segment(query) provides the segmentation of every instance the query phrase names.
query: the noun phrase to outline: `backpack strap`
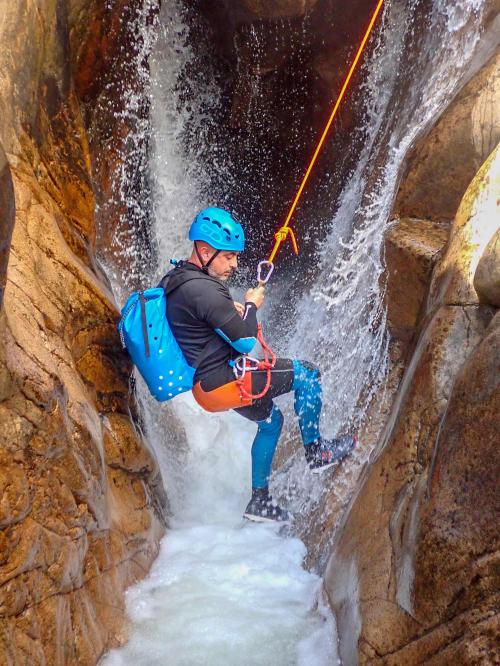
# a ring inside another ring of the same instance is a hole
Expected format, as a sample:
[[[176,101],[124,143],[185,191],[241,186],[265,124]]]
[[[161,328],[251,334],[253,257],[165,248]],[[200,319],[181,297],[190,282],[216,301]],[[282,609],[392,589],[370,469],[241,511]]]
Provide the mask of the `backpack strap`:
[[[146,357],[149,358],[150,356],[150,351],[148,335],[145,305],[146,300],[144,296],[144,292],[140,292],[139,297],[141,313],[141,318],[143,337],[144,338],[145,352]]]

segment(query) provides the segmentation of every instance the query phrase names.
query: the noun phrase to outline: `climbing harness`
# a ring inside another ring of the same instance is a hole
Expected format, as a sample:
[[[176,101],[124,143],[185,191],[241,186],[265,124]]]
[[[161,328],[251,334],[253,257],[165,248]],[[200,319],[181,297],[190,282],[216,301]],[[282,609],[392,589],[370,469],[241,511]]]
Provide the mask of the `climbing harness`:
[[[312,171],[343,98],[374,26],[384,0],[378,0],[378,1],[370,21],[343,85],[335,103],[329,118],[305,173],[286,218],[284,223],[275,234],[275,244],[266,262],[260,262],[259,266],[265,263],[270,271],[266,279],[268,279],[272,270],[274,260],[281,244],[290,236],[294,253],[298,255],[298,246],[293,231],[289,225],[293,214],[297,206],[305,186]],[[259,285],[262,286],[268,281],[259,281]]]

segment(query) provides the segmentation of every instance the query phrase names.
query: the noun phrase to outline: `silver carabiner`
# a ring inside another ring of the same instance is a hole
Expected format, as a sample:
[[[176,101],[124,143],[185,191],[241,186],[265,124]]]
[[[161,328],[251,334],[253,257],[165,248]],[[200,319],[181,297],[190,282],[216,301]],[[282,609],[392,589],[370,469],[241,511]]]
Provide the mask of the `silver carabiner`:
[[[259,359],[246,355],[241,355],[234,359],[232,364],[233,368],[233,373],[238,380],[243,380],[245,376],[246,372],[251,372],[257,369]],[[250,363],[247,365],[248,360]],[[252,367],[252,363],[254,364]]]
[[[258,263],[257,272],[257,278],[260,286],[266,285],[274,269],[274,264],[267,260],[263,260]],[[262,276],[262,270],[267,267],[268,271],[264,278]]]
[[[246,373],[246,369],[245,356],[238,356],[235,360],[233,371],[237,379],[243,379]]]

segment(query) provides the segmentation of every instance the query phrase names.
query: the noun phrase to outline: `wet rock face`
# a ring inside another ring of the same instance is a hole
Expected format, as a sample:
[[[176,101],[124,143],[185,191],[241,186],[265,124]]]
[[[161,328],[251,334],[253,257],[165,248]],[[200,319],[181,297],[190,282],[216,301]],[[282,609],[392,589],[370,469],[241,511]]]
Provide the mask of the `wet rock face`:
[[[76,94],[81,102],[88,134],[89,150],[94,177],[93,188],[97,204],[95,227],[97,231],[99,256],[127,276],[127,286],[131,289],[141,287],[140,277],[152,263],[149,227],[151,196],[147,171],[148,134],[144,129],[149,112],[148,97],[142,93],[148,75],[147,50],[144,46],[145,26],[152,27],[161,4],[155,0],[112,0],[105,2],[98,0],[72,0],[69,6],[70,31],[69,35],[71,64]],[[137,272],[132,276],[129,253],[131,246],[140,247],[136,260]],[[134,113],[123,113],[126,104],[134,105]],[[134,160],[125,159],[133,152]]]
[[[318,0],[279,0],[271,4],[265,0],[240,0],[240,2],[225,2],[227,9],[238,12],[241,18],[247,17],[249,19],[274,19],[286,17],[287,18],[302,16],[317,4]]]
[[[475,77],[466,85],[435,126],[414,148],[408,162],[408,172],[400,188],[395,205],[395,213],[401,216],[443,221],[450,221],[454,218],[463,194],[479,168],[500,140],[500,55],[498,51]]]
[[[385,233],[384,254],[386,269],[386,278],[387,287],[385,296],[389,329],[395,339],[407,343],[412,340],[427,294],[433,267],[441,254],[449,235],[449,224],[411,218],[404,218],[393,223]]]
[[[336,612],[341,636],[341,657],[348,663],[355,663],[351,656],[359,653],[360,663],[377,663],[375,658],[397,651],[419,630],[419,624],[412,617],[413,562],[418,524],[417,511],[426,484],[426,471],[433,456],[433,447],[452,387],[454,374],[483,335],[489,312],[477,308],[467,313],[463,308],[445,307],[439,309],[426,326],[403,380],[381,441],[372,456],[372,464],[366,468],[361,488],[335,546],[326,574],[326,586]],[[358,590],[358,599],[352,597],[352,588]]]
[[[344,517],[327,569],[325,584],[337,616],[341,656],[345,663],[376,664],[489,664],[498,661],[498,569],[499,545],[497,525],[498,501],[498,474],[495,449],[500,431],[498,344],[499,322],[494,306],[498,268],[496,253],[500,187],[498,178],[499,146],[491,153],[470,183],[458,207],[444,248],[433,253],[431,239],[438,223],[425,222],[425,244],[419,232],[420,220],[403,219],[390,228],[386,240],[387,262],[390,270],[388,308],[396,336],[416,322],[418,337],[381,438],[362,477],[359,491]],[[407,286],[416,297],[401,308],[402,296],[398,290]],[[433,131],[425,148],[432,164]],[[405,285],[390,285],[399,272]],[[410,178],[418,169],[418,164],[410,168]],[[439,122],[447,126],[447,114]]]
[[[498,487],[498,436],[500,425],[500,314],[497,314],[486,331],[484,338],[472,353],[456,378],[436,445],[435,462],[430,471],[427,487],[427,499],[420,513],[420,535],[415,560],[415,590],[414,613],[417,620],[435,624],[453,622],[458,615],[463,632],[456,644],[447,648],[448,663],[465,653],[468,659],[462,663],[476,663],[472,660],[500,654],[492,650],[498,629],[500,541],[497,522],[500,510]]]
[[[0,200],[2,204],[2,248],[0,277],[5,276],[5,293],[0,312],[0,623],[0,663],[5,664],[94,664],[105,649],[123,638],[124,610],[123,595],[125,587],[144,575],[155,555],[163,528],[159,471],[132,421],[129,385],[130,362],[121,350],[116,328],[118,315],[114,301],[94,264],[95,236],[93,181],[87,135],[71,67],[69,13],[77,7],[84,17],[94,5],[83,2],[66,4],[49,0],[37,4],[14,3],[3,9],[8,13],[1,29],[0,137],[9,163],[0,161]],[[5,249],[10,251],[5,275]]]

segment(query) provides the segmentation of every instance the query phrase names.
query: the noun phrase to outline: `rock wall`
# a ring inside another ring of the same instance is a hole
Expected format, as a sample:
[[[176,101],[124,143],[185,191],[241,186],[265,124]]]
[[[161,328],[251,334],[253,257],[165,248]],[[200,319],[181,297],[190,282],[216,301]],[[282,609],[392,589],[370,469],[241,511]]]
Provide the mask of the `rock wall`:
[[[123,639],[124,607],[124,588],[145,574],[155,556],[163,529],[159,471],[131,417],[136,410],[129,391],[130,364],[121,349],[116,329],[118,308],[96,264],[95,183],[87,131],[92,99],[83,95],[82,73],[73,40],[84,53],[86,44],[84,33],[116,55],[120,40],[96,31],[104,16],[118,21],[121,3],[45,1],[2,4],[0,63],[0,191],[1,214],[0,283],[5,289],[0,318],[0,663],[12,665],[94,664],[105,649]],[[95,95],[102,83],[95,71],[91,83]]]
[[[460,92],[449,109],[434,126],[427,137],[415,146],[408,157],[408,171],[399,190],[394,209],[395,215],[447,223],[454,218],[462,196],[477,171],[500,140],[500,118],[498,112],[498,100],[500,96],[500,55],[498,51],[481,70]]]
[[[151,200],[147,166],[149,141],[148,123],[149,102],[144,90],[148,84],[149,71],[147,59],[160,3],[156,0],[113,0],[112,4],[94,0],[73,0],[69,6],[70,40],[70,54],[76,94],[81,102],[88,138],[93,177],[93,188],[96,201],[95,226],[97,233],[97,251],[100,258],[119,272],[129,291],[142,286],[142,279],[154,260],[150,239],[150,212]],[[133,263],[130,259],[130,248],[138,249]]]
[[[130,364],[118,345],[116,306],[95,257],[98,244],[106,259],[117,257],[116,231],[125,220],[147,240],[147,214],[133,218],[149,190],[141,175],[127,174],[132,202],[114,199],[114,175],[136,126],[123,111],[124,84],[140,92],[143,41],[132,39],[130,27],[141,9],[143,21],[153,21],[158,6],[151,0],[41,0],[37,4],[24,0],[3,6],[0,55],[0,307],[0,662],[8,664],[94,664],[105,649],[124,639],[123,591],[146,572],[156,553],[163,527],[161,486],[157,466],[142,440],[128,383]],[[432,130],[415,148],[394,209],[399,217],[387,232],[385,250],[389,276],[387,298],[395,361],[392,383],[397,386],[405,358],[409,359],[394,405],[378,403],[362,437],[370,438],[385,418],[387,426],[338,533],[327,571],[326,588],[337,615],[344,663],[428,664],[494,663],[498,622],[498,538],[492,516],[497,477],[491,464],[498,425],[498,238],[498,150],[486,161],[463,197],[465,189],[499,140],[498,55],[474,77]],[[245,168],[255,150],[264,165],[252,181],[266,214],[261,217],[263,238],[281,215],[287,188],[297,183],[308,151],[338,89],[345,69],[372,5],[366,0],[351,2],[338,13],[336,0],[281,0],[275,3],[244,0],[196,4],[206,22],[191,34],[210,38],[223,75],[223,106],[230,109],[215,135]],[[326,549],[343,506],[332,495],[301,529],[311,545],[310,564]],[[321,206],[330,212],[335,192],[327,187],[317,199],[305,200],[321,223]],[[336,130],[339,153],[353,119],[351,106],[345,105]],[[321,191],[321,164],[311,191]],[[310,114],[305,118],[300,110],[305,97]],[[143,104],[135,117],[140,121],[148,112]]]
[[[498,569],[499,554],[498,521],[498,466],[494,463],[500,430],[498,346],[498,239],[500,178],[498,54],[474,78],[450,106],[431,132],[415,146],[394,210],[404,217],[388,229],[386,251],[389,271],[388,306],[392,334],[407,347],[408,363],[383,433],[362,476],[360,486],[343,519],[326,569],[325,586],[337,618],[343,664],[357,664],[493,664],[499,660]],[[449,220],[453,220],[446,245],[440,248]]]

